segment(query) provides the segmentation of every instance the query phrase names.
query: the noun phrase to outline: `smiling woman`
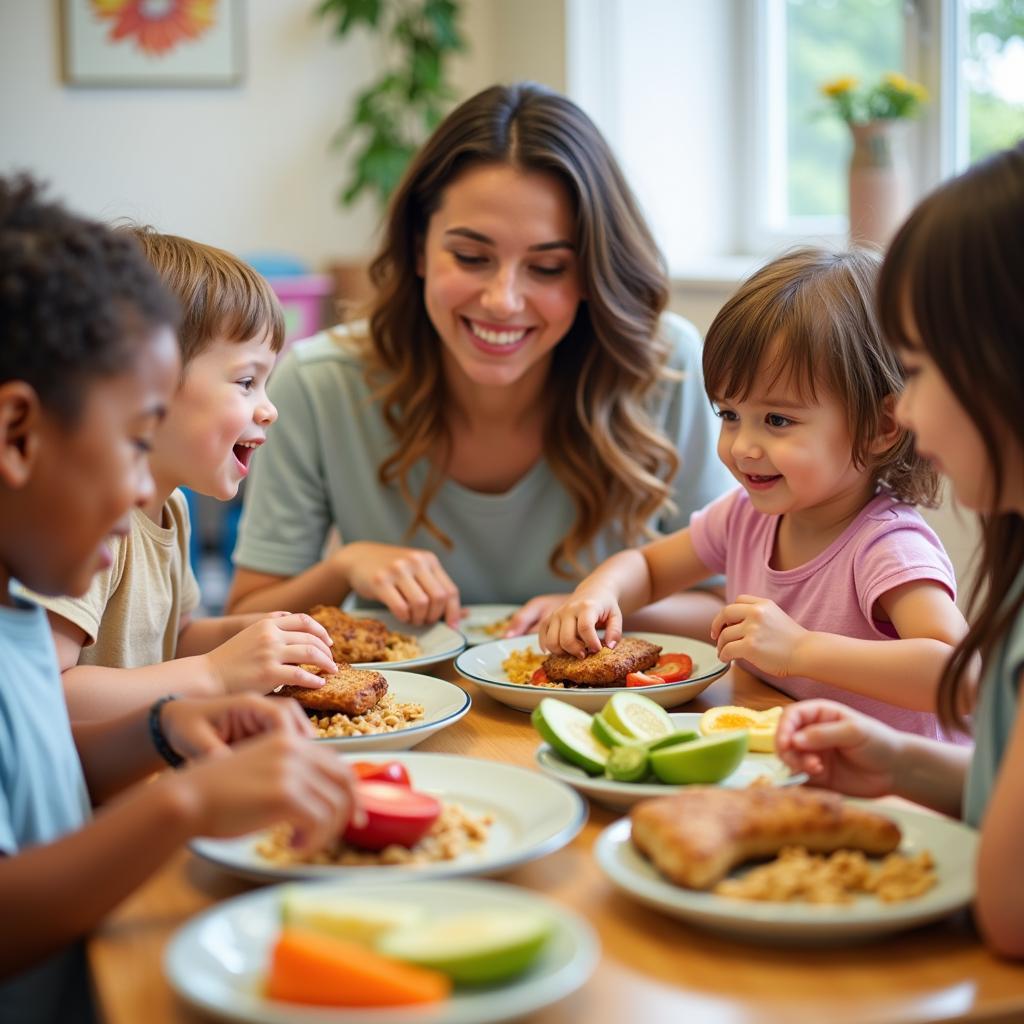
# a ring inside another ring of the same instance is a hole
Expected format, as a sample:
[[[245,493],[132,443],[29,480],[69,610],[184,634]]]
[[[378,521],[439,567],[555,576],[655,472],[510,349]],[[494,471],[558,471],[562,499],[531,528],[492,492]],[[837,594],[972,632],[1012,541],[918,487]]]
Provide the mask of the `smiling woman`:
[[[270,389],[283,416],[254,464],[235,558],[238,568],[229,605],[245,611],[338,602],[352,591],[410,622],[459,621],[461,603],[501,601],[524,605],[509,623],[510,635],[530,631],[554,601],[599,560],[648,533],[686,524],[691,511],[728,488],[730,478],[714,458],[714,421],[701,386],[699,337],[688,323],[663,311],[668,291],[661,257],[607,145],[585,113],[565,98],[533,85],[488,88],[451,113],[419,152],[391,202],[382,250],[370,268],[377,295],[368,322],[334,330],[295,348],[283,362]],[[673,598],[673,629],[705,634],[718,602],[708,594]],[[324,540],[333,525],[344,543],[323,559]]]

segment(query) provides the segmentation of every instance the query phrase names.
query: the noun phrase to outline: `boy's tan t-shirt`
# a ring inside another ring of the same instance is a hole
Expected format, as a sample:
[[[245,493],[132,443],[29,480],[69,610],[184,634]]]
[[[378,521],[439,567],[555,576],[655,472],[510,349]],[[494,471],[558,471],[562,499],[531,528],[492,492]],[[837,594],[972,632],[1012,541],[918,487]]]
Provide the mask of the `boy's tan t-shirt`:
[[[184,493],[174,490],[164,507],[161,526],[137,509],[132,511],[129,536],[111,538],[112,566],[96,574],[88,592],[80,598],[30,596],[41,605],[80,627],[88,635],[78,663],[113,668],[136,668],[175,658],[179,628],[183,620],[199,605],[200,591],[189,561],[190,520]]]

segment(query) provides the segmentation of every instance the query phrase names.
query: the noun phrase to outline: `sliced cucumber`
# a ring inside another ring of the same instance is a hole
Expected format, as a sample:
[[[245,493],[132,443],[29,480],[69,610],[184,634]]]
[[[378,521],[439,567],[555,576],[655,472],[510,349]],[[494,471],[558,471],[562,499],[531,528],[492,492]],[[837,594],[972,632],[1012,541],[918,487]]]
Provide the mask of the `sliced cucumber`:
[[[646,750],[639,743],[612,747],[606,764],[605,773],[612,780],[630,783],[639,781],[646,776],[649,766],[649,758]]]
[[[574,706],[552,698],[543,698],[530,715],[532,723],[544,740],[550,744],[564,759],[594,775],[603,773],[609,752],[608,747],[598,741],[591,732],[593,716]]]
[[[634,737],[626,735],[611,725],[601,712],[593,716],[591,730],[596,739],[601,743],[610,748],[631,744],[638,742]]]
[[[673,730],[673,724],[667,712],[659,705],[648,697],[629,691],[623,691],[613,695],[601,712],[607,723],[620,732],[634,740],[647,742],[670,734]]]
[[[667,746],[672,746],[692,741],[698,738],[698,733],[693,730],[687,729],[683,729],[658,738],[645,744],[646,750],[652,752]]]
[[[738,768],[748,749],[748,734],[745,729],[732,732],[726,732],[659,749],[649,754],[651,767],[661,782],[671,784],[713,784],[722,781]]]

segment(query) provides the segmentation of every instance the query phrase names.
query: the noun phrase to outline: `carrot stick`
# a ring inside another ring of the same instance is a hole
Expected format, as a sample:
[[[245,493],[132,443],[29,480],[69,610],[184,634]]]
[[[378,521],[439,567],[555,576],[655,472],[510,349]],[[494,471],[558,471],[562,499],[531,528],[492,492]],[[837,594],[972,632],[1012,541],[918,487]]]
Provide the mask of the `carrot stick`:
[[[438,1002],[450,995],[451,981],[439,972],[407,964],[384,957],[360,945],[301,928],[284,928],[274,946],[267,990],[269,998],[288,1002],[355,1007],[394,1006]]]

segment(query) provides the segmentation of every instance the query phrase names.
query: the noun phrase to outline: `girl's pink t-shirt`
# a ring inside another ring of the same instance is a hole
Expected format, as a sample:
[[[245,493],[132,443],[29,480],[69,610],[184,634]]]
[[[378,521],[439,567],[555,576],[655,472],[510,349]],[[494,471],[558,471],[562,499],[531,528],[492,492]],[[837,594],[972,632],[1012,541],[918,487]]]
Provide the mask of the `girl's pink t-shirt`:
[[[876,602],[886,592],[911,581],[932,580],[945,588],[955,600],[955,573],[940,541],[916,510],[883,493],[875,496],[832,544],[812,560],[792,570],[778,571],[770,566],[779,518],[755,511],[744,489],[734,490],[692,515],[690,527],[696,554],[713,573],[725,573],[727,598],[731,603],[740,593],[770,599],[806,629],[868,640],[896,639],[897,635],[891,624],[872,618]],[[946,739],[935,714],[914,711],[804,677],[774,677],[743,662],[745,668],[795,699],[825,697],[847,704],[897,728],[925,736]]]

